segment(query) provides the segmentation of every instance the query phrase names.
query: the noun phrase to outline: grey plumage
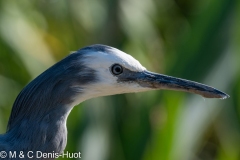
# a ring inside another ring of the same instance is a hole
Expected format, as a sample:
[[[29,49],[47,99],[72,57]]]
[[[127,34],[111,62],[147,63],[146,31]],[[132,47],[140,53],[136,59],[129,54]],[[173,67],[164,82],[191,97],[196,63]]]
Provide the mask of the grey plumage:
[[[7,132],[0,136],[0,151],[16,151],[18,155],[20,151],[24,151],[25,155],[29,151],[35,152],[40,151],[44,153],[62,153],[66,145],[67,141],[66,137],[67,135],[66,120],[73,106],[87,99],[101,96],[133,92],[139,92],[156,89],[171,89],[196,93],[208,98],[225,98],[230,97],[226,94],[209,86],[186,80],[155,73],[147,71],[139,62],[129,55],[114,48],[103,45],[92,45],[79,50],[71,54],[64,59],[54,65],[37,77],[24,88],[17,97],[12,109],[8,124]],[[116,73],[113,72],[113,65],[118,65]],[[47,159],[54,159],[54,157],[44,158]]]
[[[64,149],[66,145],[66,136],[67,132],[65,122],[69,112],[71,109],[68,105],[72,102],[75,95],[78,94],[81,89],[73,87],[77,85],[78,87],[96,81],[97,79],[95,71],[85,66],[82,60],[85,54],[84,50],[80,50],[71,54],[44,72],[26,86],[19,94],[13,106],[10,118],[9,119],[8,126],[6,134],[0,136],[0,151],[32,151],[53,152],[61,153]]]

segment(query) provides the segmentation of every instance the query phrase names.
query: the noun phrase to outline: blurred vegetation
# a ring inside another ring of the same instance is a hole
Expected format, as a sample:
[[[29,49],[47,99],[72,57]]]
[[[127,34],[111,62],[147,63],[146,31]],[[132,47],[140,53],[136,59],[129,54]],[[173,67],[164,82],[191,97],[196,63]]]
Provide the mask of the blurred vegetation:
[[[68,119],[68,143],[66,151],[73,152],[81,152],[83,160],[240,160],[240,62],[240,1],[234,0],[144,0],[23,0],[16,1],[10,0],[0,0],[0,134],[5,132],[12,105],[17,95],[26,84],[39,74],[74,50],[96,43],[110,45],[130,54],[141,62],[147,68],[152,71],[197,81],[211,85],[228,93],[232,97],[226,100],[204,99],[199,96],[185,93],[170,91],[159,91],[103,97],[87,101],[74,108]]]

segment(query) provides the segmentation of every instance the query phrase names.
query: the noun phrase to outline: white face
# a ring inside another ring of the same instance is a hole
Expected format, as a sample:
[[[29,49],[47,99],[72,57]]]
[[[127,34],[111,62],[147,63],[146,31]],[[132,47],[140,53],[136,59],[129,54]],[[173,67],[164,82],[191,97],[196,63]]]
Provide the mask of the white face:
[[[88,47],[84,48],[75,54],[79,53],[82,57],[79,63],[80,64],[94,72],[88,72],[84,73],[82,69],[81,73],[81,77],[85,77],[87,83],[83,85],[77,84],[73,86],[77,92],[81,93],[76,98],[73,105],[75,105],[85,100],[96,97],[110,95],[125,93],[138,92],[146,91],[156,89],[166,89],[184,91],[202,95],[203,96],[209,98],[226,98],[229,96],[224,93],[213,88],[202,84],[191,81],[168,76],[147,71],[138,61],[131,56],[117,49],[110,47],[102,45],[95,45]],[[113,69],[113,65],[114,66],[120,67],[122,72],[117,72],[119,71]]]
[[[131,56],[117,49],[113,48],[108,48],[109,52],[110,53],[107,53],[103,51],[90,51],[85,55],[84,56],[84,65],[85,65],[92,69],[96,71],[97,76],[98,80],[96,83],[92,83],[86,86],[84,90],[84,99],[87,99],[100,96],[112,95],[117,94],[133,92],[138,92],[146,90],[148,88],[141,87],[139,84],[135,83],[130,83],[118,82],[118,76],[114,75],[111,70],[111,68],[114,64],[118,64],[123,67],[131,71],[136,72],[141,72],[145,70],[146,70],[138,61]]]

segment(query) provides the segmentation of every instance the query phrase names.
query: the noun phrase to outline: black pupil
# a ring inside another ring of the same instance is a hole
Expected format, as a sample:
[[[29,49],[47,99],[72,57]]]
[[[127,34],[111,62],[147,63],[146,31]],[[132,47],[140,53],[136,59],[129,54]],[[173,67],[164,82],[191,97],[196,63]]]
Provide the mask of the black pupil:
[[[123,71],[121,66],[119,65],[114,65],[112,68],[112,73],[116,75],[118,75],[122,73],[122,71]]]
[[[118,66],[115,67],[115,72],[117,73],[121,72],[121,68]]]

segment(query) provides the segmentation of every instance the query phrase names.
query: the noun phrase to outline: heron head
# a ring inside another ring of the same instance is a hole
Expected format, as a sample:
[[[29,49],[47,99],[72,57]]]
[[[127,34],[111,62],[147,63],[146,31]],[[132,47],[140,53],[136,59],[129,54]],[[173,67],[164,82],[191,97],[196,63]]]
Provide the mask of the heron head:
[[[82,54],[81,63],[92,72],[85,73],[90,82],[85,85],[81,85],[81,91],[84,92],[85,99],[101,96],[111,95],[124,93],[139,92],[151,90],[162,89],[166,89],[184,91],[193,93],[201,95],[207,98],[226,98],[230,96],[212,87],[206,85],[191,81],[173,77],[155,73],[149,71],[144,67],[135,59],[131,56],[115,48],[103,45],[91,45],[93,46],[86,47],[76,52],[76,54]]]

